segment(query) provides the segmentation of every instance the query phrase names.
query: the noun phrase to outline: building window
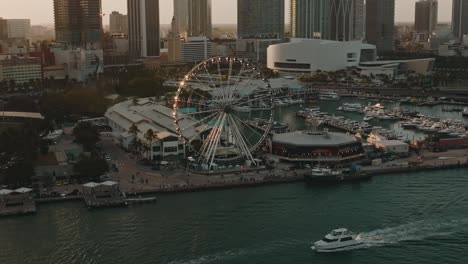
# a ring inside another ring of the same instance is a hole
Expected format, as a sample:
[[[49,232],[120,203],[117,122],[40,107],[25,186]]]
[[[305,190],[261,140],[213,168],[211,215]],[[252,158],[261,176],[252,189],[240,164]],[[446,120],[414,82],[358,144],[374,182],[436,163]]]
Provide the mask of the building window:
[[[165,153],[172,152],[177,152],[178,150],[178,148],[176,147],[165,147],[164,150]]]
[[[283,68],[300,69],[310,69],[310,64],[302,63],[287,63],[275,62],[274,64],[276,68]]]
[[[184,145],[182,144],[181,143],[178,147],[179,150],[183,150],[184,149]]]
[[[153,152],[160,152],[161,151],[161,147],[159,146],[154,146],[153,148]]]

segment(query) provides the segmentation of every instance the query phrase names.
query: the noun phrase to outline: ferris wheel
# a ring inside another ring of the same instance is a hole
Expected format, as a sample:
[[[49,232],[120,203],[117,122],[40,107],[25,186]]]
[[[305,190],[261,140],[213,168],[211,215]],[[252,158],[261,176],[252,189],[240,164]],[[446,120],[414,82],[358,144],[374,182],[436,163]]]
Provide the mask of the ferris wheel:
[[[180,84],[174,100],[173,113],[177,131],[184,143],[194,155],[194,159],[205,169],[213,169],[214,166],[231,164],[235,161],[251,160],[249,162],[256,164],[253,152],[258,149],[270,132],[273,121],[273,96],[270,83],[256,66],[246,60],[230,57],[217,57],[203,61],[191,69]]]

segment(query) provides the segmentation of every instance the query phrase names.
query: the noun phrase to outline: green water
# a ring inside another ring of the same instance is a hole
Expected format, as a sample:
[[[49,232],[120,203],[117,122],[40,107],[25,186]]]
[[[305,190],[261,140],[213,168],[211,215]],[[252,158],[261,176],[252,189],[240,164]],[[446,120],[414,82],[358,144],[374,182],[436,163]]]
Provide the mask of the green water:
[[[159,203],[119,209],[87,211],[82,203],[70,203],[39,205],[37,215],[0,219],[0,263],[80,263],[95,264],[134,263],[188,263],[192,264],[213,263],[243,264],[248,263],[280,264],[285,263],[438,263],[466,263],[468,256],[468,170],[451,170],[375,177],[372,181],[359,184],[322,187],[314,187],[299,183],[254,188],[159,196]],[[310,242],[321,238],[332,229],[339,227],[346,227],[356,232],[362,233],[369,248],[350,252],[326,255],[310,252]],[[301,106],[278,109],[275,113],[275,119],[289,124],[295,129],[307,129],[304,120],[296,119],[295,113]],[[425,114],[437,117],[462,119],[457,113],[442,113],[439,108],[416,108]],[[320,102],[321,110],[333,113],[342,102]],[[378,124],[406,133],[409,137],[422,135],[406,130],[399,130],[398,122]],[[362,115],[350,113],[336,113],[357,120],[362,120]],[[355,100],[345,100],[349,102],[366,102]]]
[[[359,184],[315,187],[299,183],[252,188],[159,196],[158,203],[119,209],[87,211],[82,203],[71,203],[40,205],[37,215],[0,219],[0,263],[97,263],[101,264],[126,263],[191,263],[226,263],[230,264],[263,263],[267,264],[298,263],[465,263],[468,256],[468,170],[451,170],[375,177],[372,181]],[[332,229],[339,227],[345,227],[362,234],[369,248],[344,253],[328,254],[314,254],[309,248],[311,242],[319,239]]]

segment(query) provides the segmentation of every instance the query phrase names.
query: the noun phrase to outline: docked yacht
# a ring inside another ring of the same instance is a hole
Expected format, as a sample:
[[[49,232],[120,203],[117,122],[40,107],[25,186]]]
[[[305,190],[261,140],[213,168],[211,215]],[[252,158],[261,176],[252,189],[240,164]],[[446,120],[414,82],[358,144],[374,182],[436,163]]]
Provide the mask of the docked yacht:
[[[329,91],[325,92],[320,93],[319,98],[321,100],[339,100],[340,98],[337,93]]]
[[[463,111],[463,116],[468,116],[468,107],[465,107]]]
[[[372,175],[360,171],[336,170],[328,168],[320,167],[315,167],[309,172],[304,174],[304,178],[307,183],[314,184],[318,184],[322,183],[326,184],[331,183],[331,184],[335,183],[354,182],[366,180],[371,179]]]
[[[334,230],[328,234],[321,240],[314,242],[311,249],[318,252],[334,252],[351,250],[360,248],[365,245],[363,241],[360,240],[358,235],[353,234],[345,228],[340,228]]]

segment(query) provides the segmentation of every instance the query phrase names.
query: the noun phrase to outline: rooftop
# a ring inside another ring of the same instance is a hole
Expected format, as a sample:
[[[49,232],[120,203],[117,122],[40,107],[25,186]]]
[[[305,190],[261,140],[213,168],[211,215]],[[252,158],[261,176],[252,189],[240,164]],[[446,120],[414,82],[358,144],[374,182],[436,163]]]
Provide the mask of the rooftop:
[[[346,144],[357,142],[357,140],[354,136],[342,133],[332,132],[325,133],[321,132],[301,131],[296,131],[294,132],[279,134],[274,135],[273,140],[274,143],[284,144],[298,146],[320,146],[324,147],[341,145]]]

